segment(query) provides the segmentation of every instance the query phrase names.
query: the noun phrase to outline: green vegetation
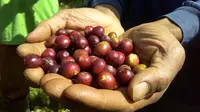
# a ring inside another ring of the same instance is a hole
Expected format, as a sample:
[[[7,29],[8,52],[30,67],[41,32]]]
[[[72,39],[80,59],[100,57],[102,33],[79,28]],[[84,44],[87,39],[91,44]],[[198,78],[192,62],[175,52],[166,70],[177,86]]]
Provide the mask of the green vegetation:
[[[26,112],[70,112],[70,110],[66,109],[63,105],[56,101],[52,99],[44,93],[42,89],[40,88],[34,88],[30,87],[29,95],[27,97],[27,107]]]
[[[83,7],[84,5],[84,1],[86,0],[58,0],[60,1],[60,5],[61,9],[66,8],[74,8]]]

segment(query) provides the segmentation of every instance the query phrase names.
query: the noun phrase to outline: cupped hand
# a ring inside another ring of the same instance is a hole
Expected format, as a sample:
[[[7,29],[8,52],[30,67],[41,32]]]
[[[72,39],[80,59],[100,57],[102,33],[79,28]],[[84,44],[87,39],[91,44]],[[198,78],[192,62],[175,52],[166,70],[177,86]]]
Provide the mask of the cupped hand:
[[[56,14],[51,18],[44,21],[39,24],[34,31],[33,31],[27,36],[26,43],[18,46],[17,51],[19,55],[19,56],[24,57],[28,55],[29,54],[34,54],[41,55],[42,53],[46,48],[44,44],[46,39],[53,35],[57,30],[62,29],[79,30],[77,31],[83,32],[85,27],[89,25],[94,26],[99,26],[97,25],[103,26],[105,30],[105,34],[107,34],[113,31],[114,30],[117,34],[118,35],[123,34],[124,30],[121,25],[120,22],[116,16],[111,10],[117,10],[110,6],[103,5],[101,6],[96,7],[96,9],[90,8],[86,8],[68,9],[62,10]],[[25,76],[29,82],[32,86],[39,86],[39,81],[44,74],[43,70],[40,68],[29,68],[24,71]],[[107,8],[104,7],[109,7],[110,9],[109,11]]]
[[[135,51],[139,56],[144,63],[148,64],[148,68],[141,72],[135,75],[136,76],[132,79],[127,88],[119,88],[118,90],[112,91],[113,90],[96,89],[92,87],[87,86],[78,84],[74,84],[68,87],[63,91],[63,95],[66,99],[70,99],[76,101],[94,108],[105,110],[114,111],[132,112],[142,108],[159,100],[167,89],[169,85],[172,81],[180,69],[181,69],[185,59],[185,52],[182,46],[179,41],[181,37],[176,37],[177,35],[171,30],[178,30],[176,29],[171,29],[163,25],[158,22],[152,22],[154,23],[143,24],[139,26],[133,28],[129,30],[119,37],[120,39],[127,38],[131,38],[135,46]]]
[[[147,69],[137,74],[131,81],[128,88],[120,88],[114,91],[110,90],[98,89],[91,87],[79,84],[72,84],[69,80],[62,77],[56,74],[50,74],[44,75],[43,71],[38,79],[38,77],[34,80],[30,77],[26,78],[35,84],[40,85],[48,95],[57,99],[69,99],[81,104],[83,104],[93,108],[96,108],[101,110],[118,111],[135,111],[155,102],[159,100],[164,93],[171,82],[181,68],[184,62],[185,54],[184,50],[180,43],[170,29],[162,25],[155,23],[144,24],[133,28],[124,33],[120,38],[131,38],[135,46],[135,51],[144,62],[150,66]],[[33,53],[41,55],[41,54],[45,49],[44,43],[40,41],[46,40],[50,35],[55,33],[55,31],[59,29],[64,28],[79,30],[83,30],[84,26],[89,25],[102,25],[107,32],[113,31],[114,28],[117,33],[116,28],[121,27],[119,23],[114,27],[106,24],[105,18],[102,18],[101,21],[94,23],[97,18],[97,21],[100,17],[93,19],[89,18],[88,22],[79,18],[78,19],[74,16],[72,16],[75,12],[70,9],[73,13],[69,14],[74,19],[70,22],[69,15],[64,13],[66,12],[64,11],[57,14],[52,18],[38,25],[38,26],[28,37],[26,42],[33,42],[21,45],[17,49],[19,54],[22,56]],[[78,15],[82,15],[86,19],[85,13],[87,15],[93,11],[97,13],[95,10],[91,9],[91,12],[86,13],[77,11]],[[25,77],[30,76],[35,72],[25,72]],[[119,30],[119,34],[123,33],[123,30]],[[74,23],[82,23],[83,26],[76,24]],[[61,16],[62,14],[68,16]],[[41,42],[39,43],[33,43],[34,42]]]
[[[112,11],[107,9],[103,6],[99,6],[95,8],[97,9],[89,8],[67,9],[60,11],[51,18],[46,20],[42,22],[27,36],[26,43],[22,44],[17,47],[17,52],[19,56],[23,58],[28,55],[30,54],[34,54],[41,55],[42,53],[46,48],[44,44],[46,39],[50,37],[52,35],[59,29],[65,29],[76,30],[82,32],[84,31],[85,26],[89,25],[94,26],[99,26],[97,25],[103,26],[105,30],[105,35],[114,30],[118,35],[119,35],[125,32],[120,23],[120,22],[116,16]],[[24,75],[31,87],[42,87],[48,95],[57,99],[62,97],[60,96],[62,96],[61,92],[65,89],[72,84],[72,82],[64,77],[57,74],[45,74],[41,67],[37,67],[39,68],[28,68],[24,70]],[[59,82],[59,84],[54,84],[54,82]],[[53,86],[52,84],[51,82],[53,82]],[[112,9],[115,10],[117,9]]]

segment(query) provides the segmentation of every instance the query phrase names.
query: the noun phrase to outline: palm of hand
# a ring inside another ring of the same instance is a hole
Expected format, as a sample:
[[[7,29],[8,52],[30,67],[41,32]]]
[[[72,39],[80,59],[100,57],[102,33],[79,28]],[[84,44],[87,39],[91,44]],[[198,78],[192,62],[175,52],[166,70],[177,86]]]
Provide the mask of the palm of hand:
[[[48,95],[57,99],[68,99],[80,102],[91,107],[105,110],[124,111],[134,111],[139,109],[147,105],[155,102],[160,99],[167,87],[181,67],[184,59],[184,53],[182,47],[169,30],[159,25],[153,27],[150,23],[145,25],[139,26],[128,31],[119,38],[131,38],[135,46],[135,51],[145,63],[149,64],[150,67],[144,71],[136,75],[130,83],[128,88],[121,88],[115,91],[107,90],[100,90],[90,87],[83,85],[78,84],[74,84],[68,79],[56,74],[48,74],[44,76],[43,75],[36,80],[37,85],[40,85]],[[104,15],[97,11],[92,9],[91,10],[87,10],[84,8],[80,10],[64,10],[57,14],[52,18],[40,24],[36,30],[30,34],[27,40],[29,42],[40,42],[45,40],[58,29],[65,28],[77,30],[82,31],[87,24],[95,26],[98,25],[105,27],[106,33],[112,32],[114,28],[119,35],[123,33],[123,29],[117,21],[113,22],[111,18]],[[45,49],[44,43],[23,44],[18,47],[18,53],[22,56],[33,53],[41,55],[41,54]],[[146,82],[150,85],[148,89],[148,93],[152,97],[135,102],[129,100],[129,96],[133,99],[137,99],[133,91],[135,86],[141,82]],[[43,38],[36,38],[39,34]],[[177,60],[176,62],[170,60],[172,59]],[[177,54],[181,53],[181,57]],[[26,74],[24,75],[31,74],[30,72]],[[99,16],[92,16],[97,14]],[[60,21],[59,23],[56,21]],[[162,68],[162,66],[166,66]],[[88,18],[85,20],[83,19]]]
[[[116,91],[104,90],[99,90],[89,87],[82,85],[75,84],[67,88],[64,92],[64,96],[68,98],[87,105],[91,107],[98,108],[106,110],[129,111],[134,111],[159,100],[166,90],[167,86],[171,83],[176,74],[180,69],[183,63],[184,57],[184,51],[182,47],[175,37],[172,34],[169,29],[160,25],[152,24],[145,24],[140,26],[139,26],[129,30],[119,37],[121,41],[124,38],[131,38],[133,41],[135,47],[135,51],[139,56],[143,62],[149,65],[149,68],[136,75],[131,81],[128,88],[120,88]],[[140,99],[136,98],[142,93],[135,95],[133,92],[135,86],[142,82],[147,82],[149,85],[148,89],[148,93],[142,98],[149,98],[147,99]],[[129,96],[133,99],[140,100],[136,102],[130,100]],[[176,60],[176,62],[170,60],[172,59]]]

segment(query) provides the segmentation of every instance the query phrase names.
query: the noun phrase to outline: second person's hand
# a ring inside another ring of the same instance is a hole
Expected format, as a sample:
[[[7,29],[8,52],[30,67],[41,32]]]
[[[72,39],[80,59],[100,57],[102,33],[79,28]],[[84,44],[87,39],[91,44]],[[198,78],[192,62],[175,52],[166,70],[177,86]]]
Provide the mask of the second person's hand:
[[[60,29],[69,29],[74,30],[83,31],[85,27],[89,25],[93,26],[97,26],[99,25],[104,27],[105,29],[105,33],[108,34],[108,33],[113,31],[117,33],[117,35],[123,34],[124,30],[121,25],[119,19],[119,15],[116,9],[113,7],[109,5],[101,5],[94,8],[86,8],[68,9],[62,10],[60,11],[51,18],[47,19],[47,20],[42,22],[37,26],[35,30],[28,35],[26,41],[29,43],[35,43],[44,41],[52,35],[55,34],[56,31]]]
[[[118,90],[112,91],[113,90],[98,89],[84,85],[76,84],[69,86],[62,92],[63,96],[67,99],[70,99],[80,103],[85,104],[91,107],[96,108],[103,110],[116,111],[129,112],[133,112],[146,106],[156,102],[160,99],[174,78],[182,67],[185,57],[185,51],[180,43],[182,36],[180,28],[175,25],[166,18],[155,22],[139,25],[141,26],[134,27],[127,31],[119,37],[121,41],[124,38],[129,38],[133,40],[135,53],[136,52],[142,61],[148,65],[148,68],[137,74],[134,77],[130,82],[128,88],[119,88]],[[44,88],[45,91],[48,92],[49,88]]]

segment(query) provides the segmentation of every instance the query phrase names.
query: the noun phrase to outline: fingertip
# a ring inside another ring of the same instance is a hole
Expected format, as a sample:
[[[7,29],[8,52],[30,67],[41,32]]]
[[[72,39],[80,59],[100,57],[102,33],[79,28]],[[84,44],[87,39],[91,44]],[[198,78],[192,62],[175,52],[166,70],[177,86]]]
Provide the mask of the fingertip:
[[[166,77],[168,75],[162,73],[161,71],[154,67],[148,67],[148,68],[142,71],[135,75],[133,79],[130,82],[128,88],[128,93],[132,100],[134,101],[138,101],[148,97],[157,92],[160,92],[167,88],[168,82],[168,81]]]
[[[40,56],[42,53],[46,48],[44,44],[44,42],[39,42],[41,43],[26,43],[22,44],[17,47],[16,51],[19,56],[24,57],[30,54],[35,54]]]
[[[63,97],[66,97],[64,98],[69,99],[79,103],[81,103],[94,107],[98,107],[98,102],[102,102],[102,96],[101,96],[102,94],[95,88],[81,84],[74,84],[65,89],[63,93]]]
[[[63,91],[68,87],[73,84],[71,83],[69,83],[66,79],[60,78],[57,78],[49,80],[44,84],[45,85],[41,88],[43,88],[44,92],[48,95],[53,98],[58,99],[62,98]]]
[[[36,43],[40,42],[45,41],[51,36],[49,32],[47,31],[42,30],[38,29],[35,30],[28,35],[26,39],[26,42],[29,43]]]
[[[29,86],[35,87],[39,87],[39,83],[41,79],[44,75],[44,70],[43,72],[42,68],[38,67],[39,68],[28,68],[24,70],[24,75],[26,79],[27,79],[29,84],[31,85]]]
[[[69,98],[73,100],[77,100],[72,98],[78,97],[79,98],[83,97],[83,98],[88,95],[89,95],[89,93],[95,94],[98,92],[96,91],[97,89],[92,87],[81,84],[73,84],[73,85],[69,87],[65,90],[64,91],[63,93],[66,98]],[[96,95],[92,95],[93,97]]]
[[[128,87],[128,91],[129,95],[133,101],[138,101],[145,98],[148,94],[150,91],[150,85],[148,83],[144,82],[140,83],[134,87],[131,87],[133,86]]]
[[[25,42],[28,43],[34,43],[36,40],[35,41],[36,37],[34,36],[34,32],[32,35],[32,31],[31,34],[30,32],[26,38]]]
[[[150,67],[142,71],[135,75],[131,81],[130,82],[128,86],[128,93],[130,98],[134,101],[138,101],[144,99],[146,96],[147,95],[153,91],[154,89],[151,84],[156,81],[155,78],[152,80],[152,75],[154,76],[155,71],[153,70],[155,69]]]
[[[26,39],[26,42],[29,43],[36,43],[44,41],[51,36],[52,32],[52,29],[48,23],[47,19],[46,21],[41,22],[31,33],[30,32]]]
[[[25,57],[28,53],[26,53],[30,50],[28,48],[27,50],[27,46],[26,48],[27,44],[22,44],[20,45],[16,48],[16,50],[17,54],[21,57]]]

